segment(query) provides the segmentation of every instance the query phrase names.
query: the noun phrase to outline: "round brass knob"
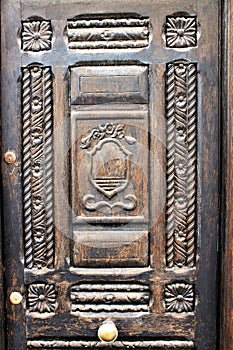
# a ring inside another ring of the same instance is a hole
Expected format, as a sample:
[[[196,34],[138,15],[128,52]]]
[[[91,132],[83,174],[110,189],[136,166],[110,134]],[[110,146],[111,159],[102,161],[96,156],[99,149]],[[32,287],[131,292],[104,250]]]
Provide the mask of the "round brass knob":
[[[9,297],[11,302],[13,305],[17,305],[20,304],[23,298],[24,297],[20,294],[22,293],[17,292],[13,292],[9,295],[11,296]]]
[[[118,331],[113,321],[107,320],[99,327],[98,334],[99,339],[104,342],[113,342],[117,339],[118,335]]]
[[[14,151],[8,150],[4,155],[4,159],[7,164],[12,165],[16,162],[16,155]]]

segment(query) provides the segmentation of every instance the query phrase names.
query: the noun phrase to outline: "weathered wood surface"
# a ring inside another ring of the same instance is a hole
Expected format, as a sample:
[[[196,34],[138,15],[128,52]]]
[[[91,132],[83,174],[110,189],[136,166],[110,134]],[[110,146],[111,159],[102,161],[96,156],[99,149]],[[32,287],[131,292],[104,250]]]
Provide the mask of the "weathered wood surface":
[[[221,285],[220,294],[221,298],[220,317],[220,349],[229,350],[233,350],[233,215],[233,141],[233,58],[233,0],[225,0],[223,10],[223,30],[222,37],[223,41],[222,54],[223,52],[222,61],[223,72],[222,77],[222,106],[223,136],[222,134],[223,145],[222,168],[223,166],[222,181],[223,194],[222,201],[222,236],[220,250],[221,248]]]
[[[219,221],[219,114],[218,65],[219,1],[201,0],[196,2],[180,0],[124,1],[113,3],[108,0],[87,2],[81,1],[11,1],[3,1],[3,150],[12,149],[16,151],[17,163],[12,166],[3,163],[3,189],[7,301],[12,290],[20,291],[25,297],[20,305],[13,305],[8,301],[8,350],[25,350],[27,338],[30,346],[40,347],[44,340],[51,337],[47,346],[56,348],[55,339],[71,338],[97,342],[97,329],[106,318],[114,319],[119,329],[120,338],[128,341],[142,340],[138,347],[146,347],[144,340],[167,339],[160,348],[170,344],[172,348],[193,347],[193,341],[198,350],[214,350],[216,346],[216,311],[217,245]],[[180,24],[189,28],[186,33],[178,34]],[[161,346],[156,341],[148,347]]]
[[[2,200],[3,204],[2,209],[3,218],[4,251],[5,289],[6,303],[6,328],[7,332],[6,345],[6,349],[25,349],[25,330],[23,305],[12,305],[9,300],[10,293],[14,291],[24,293],[24,284],[23,259],[24,255],[23,248],[22,196],[21,169],[21,153],[22,149],[21,138],[21,127],[20,108],[20,91],[18,83],[18,79],[21,75],[20,60],[20,54],[16,38],[17,34],[16,27],[20,27],[21,23],[20,18],[20,5],[19,1],[11,2],[2,0],[1,5],[2,16],[1,21],[1,63],[2,67],[1,72],[1,95],[2,103],[1,107],[2,127],[2,148],[3,154],[8,150],[14,150],[16,154],[16,163],[13,165],[8,165],[4,162],[2,156]]]
[[[5,308],[4,310],[5,305],[4,292],[3,273],[3,240],[2,223],[2,219],[0,215],[0,350],[4,350],[5,348]]]

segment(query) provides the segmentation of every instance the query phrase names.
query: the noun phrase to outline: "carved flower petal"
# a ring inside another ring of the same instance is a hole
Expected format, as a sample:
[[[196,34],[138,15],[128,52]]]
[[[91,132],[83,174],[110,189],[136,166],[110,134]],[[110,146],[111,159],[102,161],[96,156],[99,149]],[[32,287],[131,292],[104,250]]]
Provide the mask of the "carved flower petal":
[[[51,34],[51,29],[50,22],[46,21],[42,21],[40,25],[40,32],[43,33],[47,31],[47,32]]]
[[[40,47],[40,49],[49,50],[50,48],[50,42],[46,40],[42,40],[42,38],[38,40],[38,43]]]
[[[173,18],[168,18],[167,21],[167,25],[168,27],[172,27],[172,28],[176,29],[176,24]]]
[[[32,35],[34,34],[34,28],[31,23],[32,22],[24,22],[23,25],[23,33],[26,33]]]
[[[187,45],[192,45],[190,44],[195,45],[195,38],[190,35],[191,36],[185,36],[184,39],[185,40]]]

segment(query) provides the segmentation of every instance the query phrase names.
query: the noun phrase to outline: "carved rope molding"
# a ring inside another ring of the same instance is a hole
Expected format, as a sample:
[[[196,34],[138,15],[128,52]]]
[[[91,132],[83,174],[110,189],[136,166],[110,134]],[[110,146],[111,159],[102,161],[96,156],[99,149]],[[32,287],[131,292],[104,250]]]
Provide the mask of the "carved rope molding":
[[[25,254],[25,264],[27,268],[43,268],[41,267],[53,268],[54,256],[54,238],[53,215],[53,176],[52,139],[53,124],[52,103],[52,73],[50,67],[43,67],[39,65],[31,65],[22,69],[22,103],[23,125],[23,192],[24,214]]]
[[[182,341],[176,340],[172,341],[158,340],[153,341],[117,341],[111,344],[111,349],[119,349],[117,348],[124,349],[151,349],[155,350],[164,349],[178,349],[183,350],[194,349],[194,343],[191,341]],[[109,348],[109,344],[104,342],[96,341],[80,341],[76,340],[72,341],[54,340],[55,341],[35,340],[28,340],[26,345],[30,348],[53,348],[57,349],[70,348],[81,349],[85,348],[86,349],[95,348],[104,349]]]
[[[196,133],[197,111],[197,67],[196,63],[189,63],[182,60],[167,64],[166,76],[166,105],[167,127],[167,208],[166,212],[167,216],[166,234],[167,242],[167,265],[169,268],[186,266],[193,267],[195,263],[195,246],[196,192]]]

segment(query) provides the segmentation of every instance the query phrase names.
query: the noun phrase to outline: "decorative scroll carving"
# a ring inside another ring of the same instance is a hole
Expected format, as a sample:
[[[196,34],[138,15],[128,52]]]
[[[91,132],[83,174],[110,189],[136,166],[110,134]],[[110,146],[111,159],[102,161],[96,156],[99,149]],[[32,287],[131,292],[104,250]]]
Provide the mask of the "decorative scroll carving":
[[[191,341],[185,341],[175,340],[171,341],[161,340],[156,340],[154,341],[115,341],[111,346],[112,349],[119,349],[117,348],[126,349],[151,349],[155,350],[164,349],[172,349],[172,350],[176,349],[183,350],[194,349],[194,343]],[[42,340],[28,340],[26,345],[30,348],[55,348],[60,349],[67,348],[86,349],[95,348],[104,349],[109,348],[109,344],[104,342],[96,341],[89,341],[73,340],[69,341],[63,340],[54,340],[50,341]]]
[[[175,312],[179,313],[184,312],[190,312],[194,310],[194,286],[186,283],[172,283],[174,284],[169,284],[165,286],[165,303],[166,311],[169,312]]]
[[[174,48],[182,48],[195,47],[197,44],[197,20],[196,16],[167,16],[166,21],[166,27],[165,31],[166,37],[166,43],[167,47]]]
[[[37,283],[39,284],[31,284],[28,288],[28,297],[29,311],[31,312],[48,313],[52,313],[56,311],[57,307],[57,293],[56,293],[54,285],[52,285],[41,283]]]
[[[132,284],[132,285],[121,284],[115,285],[108,284],[104,285],[95,284],[91,285],[87,284],[83,284],[81,285],[73,286],[71,289],[70,300],[71,298],[71,309],[74,313],[75,311],[84,312],[149,312],[150,292],[148,286]]]
[[[136,139],[135,139],[131,136],[126,136],[125,133],[125,125],[121,124],[117,124],[107,123],[103,125],[100,125],[96,128],[91,131],[90,134],[82,139],[82,143],[80,147],[83,149],[87,149],[91,147],[91,142],[97,140],[101,140],[107,137],[108,138],[112,138],[125,139],[129,144],[133,144],[136,143]]]
[[[114,208],[118,208],[126,210],[133,210],[135,209],[137,204],[137,200],[135,196],[131,195],[127,195],[124,199],[125,199],[126,203],[122,201],[123,202],[116,202],[112,204],[106,201],[102,201],[96,202],[95,200],[95,196],[90,194],[83,197],[83,204],[86,209],[90,211],[95,211],[105,207],[110,209],[111,213]]]
[[[22,49],[25,51],[34,51],[32,52],[46,51],[51,49],[52,35],[52,31],[51,22],[46,20],[34,20],[32,21],[23,21],[22,24]]]
[[[149,46],[149,18],[131,18],[125,17],[123,18],[118,18],[78,19],[68,20],[67,27],[68,45],[69,49],[98,49],[103,48],[107,49],[126,48],[141,48]]]
[[[33,65],[22,69],[22,103],[23,125],[23,191],[24,213],[25,251],[25,264],[27,268],[40,268],[44,267],[53,268],[54,252],[54,238],[53,215],[53,183],[52,136],[53,125],[52,106],[52,75],[50,67],[43,67],[39,65]]]
[[[185,61],[178,61],[167,65],[166,80],[166,102],[167,124],[167,226],[166,230],[167,240],[167,266],[170,267],[194,266],[195,260],[195,219],[196,197],[196,143],[197,101],[197,68],[195,63],[189,63]]]

